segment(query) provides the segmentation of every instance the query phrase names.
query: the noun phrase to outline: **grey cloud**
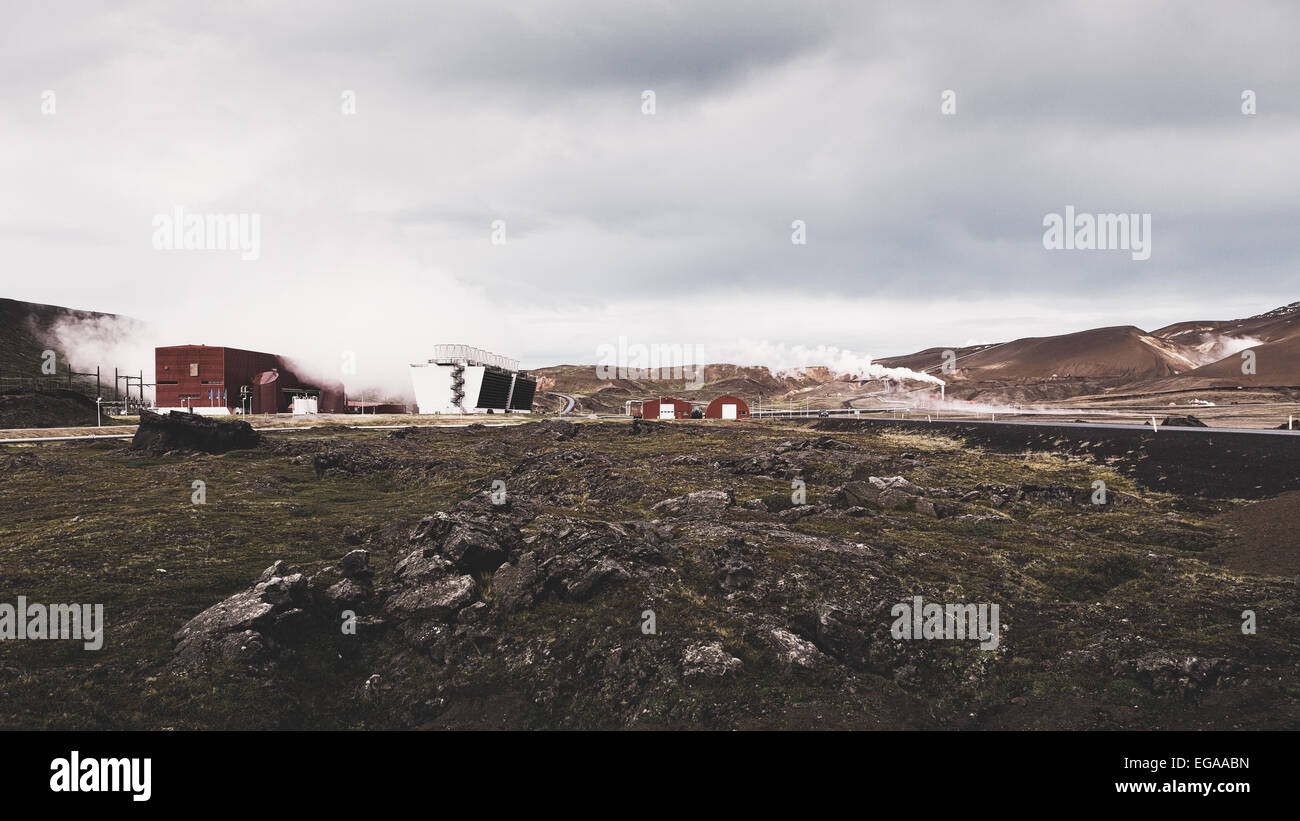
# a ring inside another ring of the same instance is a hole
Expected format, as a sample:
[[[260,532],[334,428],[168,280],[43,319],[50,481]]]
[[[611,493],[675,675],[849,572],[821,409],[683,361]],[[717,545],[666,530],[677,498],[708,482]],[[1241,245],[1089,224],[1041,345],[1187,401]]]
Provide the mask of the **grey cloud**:
[[[587,361],[591,345],[571,343],[613,306],[666,297],[716,308],[721,333],[782,332],[780,320],[744,317],[749,298],[821,299],[830,310],[850,299],[878,296],[914,302],[1013,295],[1023,303],[1106,305],[1120,325],[1136,299],[1174,281],[1202,289],[1205,316],[1215,313],[1217,288],[1243,287],[1288,303],[1299,256],[1293,237],[1300,210],[1300,53],[1292,46],[1300,11],[1288,3],[781,4],[771,3],[393,3],[214,7],[146,3],[17,9],[2,28],[0,171],[23,196],[0,206],[0,231],[9,247],[7,289],[28,298],[156,315],[173,308],[150,283],[247,272],[223,258],[148,255],[148,216],[173,204],[265,214],[260,286],[269,294],[308,294],[323,314],[346,317],[361,298],[353,281],[383,282],[387,295],[365,294],[366,304],[409,303],[453,290],[513,328],[524,323],[549,336],[528,343],[560,360]],[[1041,245],[1043,215],[1068,205],[1090,212],[1151,212],[1155,231],[1153,257],[1138,264],[1125,254],[1048,252]],[[91,305],[100,282],[129,277],[140,286],[124,304]],[[415,350],[474,312],[463,307],[408,340]],[[57,118],[42,118],[38,93],[48,86],[60,92]],[[1238,95],[1244,87],[1258,91],[1260,114],[1242,117]],[[337,105],[344,87],[358,92],[359,114],[344,119]],[[488,242],[493,219],[508,221],[508,247]],[[659,92],[657,115],[640,115],[641,89]],[[355,319],[359,333],[391,332],[392,321]],[[939,93],[958,91],[957,116],[939,114]],[[807,221],[808,245],[790,245],[790,222]]]

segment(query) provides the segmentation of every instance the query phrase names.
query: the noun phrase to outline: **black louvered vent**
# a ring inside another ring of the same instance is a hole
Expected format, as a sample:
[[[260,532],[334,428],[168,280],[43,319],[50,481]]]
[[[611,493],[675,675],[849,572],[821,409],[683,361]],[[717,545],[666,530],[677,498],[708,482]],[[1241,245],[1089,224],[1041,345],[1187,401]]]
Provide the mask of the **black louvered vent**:
[[[511,377],[508,373],[486,370],[484,374],[478,400],[475,407],[480,408],[506,409],[510,389]]]
[[[531,410],[536,388],[536,381],[521,375],[516,378],[514,392],[511,401],[511,410]]]

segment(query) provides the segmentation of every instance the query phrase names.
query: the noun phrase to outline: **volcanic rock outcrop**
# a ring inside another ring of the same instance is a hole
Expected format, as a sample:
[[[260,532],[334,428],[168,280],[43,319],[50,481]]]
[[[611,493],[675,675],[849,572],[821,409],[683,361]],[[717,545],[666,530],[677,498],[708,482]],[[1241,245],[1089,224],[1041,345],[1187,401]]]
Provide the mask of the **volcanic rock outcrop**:
[[[240,420],[218,420],[196,414],[174,411],[164,415],[142,409],[139,426],[130,445],[130,450],[150,455],[159,455],[172,451],[195,451],[212,454],[219,454],[234,450],[255,448],[261,443],[261,437],[247,422]]]

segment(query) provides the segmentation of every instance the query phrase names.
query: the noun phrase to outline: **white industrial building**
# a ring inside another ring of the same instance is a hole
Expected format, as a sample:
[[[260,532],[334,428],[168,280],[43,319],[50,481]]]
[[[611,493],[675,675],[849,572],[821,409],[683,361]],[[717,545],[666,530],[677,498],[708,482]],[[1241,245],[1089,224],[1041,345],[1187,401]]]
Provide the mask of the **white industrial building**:
[[[470,346],[449,344],[435,346],[433,357],[425,363],[411,364],[412,381],[419,414],[450,414],[531,412],[537,382],[519,370],[518,360],[498,355]]]

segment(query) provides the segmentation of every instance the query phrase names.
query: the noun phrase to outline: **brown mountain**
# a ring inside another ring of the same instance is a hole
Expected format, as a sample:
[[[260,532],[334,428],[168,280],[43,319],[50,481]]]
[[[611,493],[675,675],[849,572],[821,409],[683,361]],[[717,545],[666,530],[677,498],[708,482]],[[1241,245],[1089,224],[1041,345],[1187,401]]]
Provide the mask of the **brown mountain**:
[[[1176,346],[1132,326],[1114,326],[1048,337],[1020,339],[975,353],[958,364],[960,370],[969,373],[968,378],[993,378],[1025,381],[1067,377],[1099,377],[1133,379],[1172,375],[1194,366],[1180,354]]]
[[[1116,393],[1149,393],[1232,386],[1271,387],[1300,386],[1300,302],[1251,317],[1233,320],[1181,322],[1148,332],[1133,326],[1112,326],[1052,336],[1022,338],[1004,343],[952,348],[932,347],[914,353],[877,360],[880,364],[936,374],[945,380],[949,398],[1010,402],[1054,402],[1082,396]],[[705,367],[705,384],[697,391],[688,390],[688,380],[599,379],[593,366],[566,365],[538,370],[540,392],[554,391],[576,397],[579,412],[621,412],[625,401],[663,395],[708,399],[723,393],[735,394],[754,404],[760,396],[775,405],[808,401],[811,407],[870,406],[859,404],[867,395],[898,392],[899,386],[842,381],[824,368],[809,369],[794,377],[776,377],[766,368],[716,364]],[[1241,350],[1256,351],[1256,375],[1241,374]],[[941,373],[946,350],[954,351],[956,372]],[[933,391],[923,385],[909,383],[900,390]]]
[[[955,349],[957,372],[942,377],[949,383],[949,396],[965,398],[995,398],[1010,401],[1049,401],[1088,394],[1114,392],[1156,392],[1233,386],[1284,387],[1300,385],[1300,301],[1249,318],[1221,321],[1195,321],[1176,323],[1147,333],[1133,326],[1109,327],[1047,337],[1025,338],[1001,344]],[[944,348],[930,348],[916,353],[879,360],[883,365],[939,372]],[[1242,350],[1256,351],[1256,374],[1242,374]]]
[[[1240,351],[1203,366],[1184,373],[1173,379],[1155,380],[1142,386],[1146,390],[1169,390],[1240,386],[1255,387],[1300,387],[1300,334],[1291,337],[1246,348],[1254,354],[1254,373],[1242,372],[1247,361]]]
[[[1300,301],[1249,318],[1225,321],[1199,321],[1176,323],[1152,332],[1152,334],[1186,347],[1198,347],[1215,342],[1218,337],[1228,336],[1257,339],[1263,342],[1275,342],[1300,335]]]
[[[1201,353],[1200,366],[1179,376],[1179,381],[1186,387],[1300,387],[1300,301],[1253,317],[1219,322],[1210,321],[1177,323],[1153,332],[1187,349]],[[1243,354],[1248,350],[1254,354],[1254,373],[1242,372],[1247,360]],[[1169,389],[1162,379],[1151,386],[1160,389]]]

